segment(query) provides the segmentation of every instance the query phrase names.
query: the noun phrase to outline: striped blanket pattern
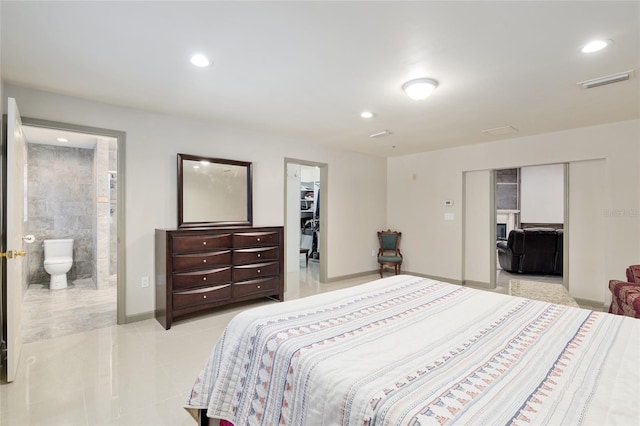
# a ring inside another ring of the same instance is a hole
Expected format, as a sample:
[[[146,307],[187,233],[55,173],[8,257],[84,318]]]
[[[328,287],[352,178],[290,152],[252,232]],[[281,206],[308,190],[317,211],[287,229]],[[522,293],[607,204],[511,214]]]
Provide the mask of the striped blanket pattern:
[[[399,275],[320,295],[247,310],[235,317],[224,331],[194,385],[185,407],[189,410],[207,409],[207,416],[240,425],[364,425],[503,424],[638,424],[640,413],[640,320],[477,290],[419,277]]]

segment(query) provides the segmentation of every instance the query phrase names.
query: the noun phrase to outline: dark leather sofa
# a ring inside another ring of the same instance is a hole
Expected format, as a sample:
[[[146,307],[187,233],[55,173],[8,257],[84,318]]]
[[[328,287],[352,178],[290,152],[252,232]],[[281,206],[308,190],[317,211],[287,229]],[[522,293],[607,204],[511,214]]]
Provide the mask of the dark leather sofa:
[[[528,229],[517,229],[510,231],[507,242],[500,241],[497,245],[499,263],[502,269],[511,272],[529,274],[541,274],[562,275],[563,265],[563,231],[549,228],[530,228]]]

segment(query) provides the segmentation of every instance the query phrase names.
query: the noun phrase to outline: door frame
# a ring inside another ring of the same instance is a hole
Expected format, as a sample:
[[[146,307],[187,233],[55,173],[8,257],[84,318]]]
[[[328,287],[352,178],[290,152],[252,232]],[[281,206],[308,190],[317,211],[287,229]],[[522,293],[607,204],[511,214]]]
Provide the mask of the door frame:
[[[6,164],[6,148],[4,124],[6,114],[2,114],[2,119],[0,123],[0,187],[2,191],[0,198],[0,252],[6,252],[7,242],[6,230],[7,226],[6,220],[5,209],[6,186],[5,182]],[[6,260],[0,260],[0,371],[1,375],[7,375],[3,368],[7,351],[6,342],[6,323],[7,319],[5,306],[6,302],[4,293],[6,280]],[[4,110],[0,105],[0,111]]]
[[[288,164],[294,164],[320,168],[320,187],[322,200],[320,203],[320,241],[319,239],[320,248],[319,279],[320,283],[327,283],[327,229],[328,225],[327,212],[327,203],[329,191],[328,190],[328,164],[324,163],[285,157],[284,162],[284,223],[287,224],[288,183],[287,176]],[[287,233],[287,226],[285,226],[285,241]],[[285,262],[288,260],[285,254]],[[288,270],[285,263],[285,271]],[[299,212],[299,205],[297,208]],[[299,204],[299,200],[296,202]]]
[[[531,164],[509,167],[502,167],[491,169],[490,200],[493,210],[490,216],[490,241],[492,245],[490,250],[491,258],[491,269],[490,284],[491,288],[496,288],[497,267],[496,246],[495,248],[496,238],[497,210],[496,189],[496,178],[497,170],[532,167],[539,166],[559,164],[563,164],[563,257],[563,284],[565,288],[569,289],[569,238],[570,228],[569,211],[570,207],[569,202],[569,162],[563,162],[561,163],[553,163]]]
[[[126,294],[125,279],[126,267],[125,262],[126,256],[125,245],[125,184],[126,180],[125,157],[125,153],[126,133],[122,131],[87,126],[26,117],[22,117],[23,126],[37,127],[55,130],[69,131],[114,138],[117,140],[117,165],[118,183],[116,192],[117,200],[116,208],[117,228],[117,275],[116,279],[117,283],[117,324],[126,324]],[[3,222],[3,234],[6,225]]]

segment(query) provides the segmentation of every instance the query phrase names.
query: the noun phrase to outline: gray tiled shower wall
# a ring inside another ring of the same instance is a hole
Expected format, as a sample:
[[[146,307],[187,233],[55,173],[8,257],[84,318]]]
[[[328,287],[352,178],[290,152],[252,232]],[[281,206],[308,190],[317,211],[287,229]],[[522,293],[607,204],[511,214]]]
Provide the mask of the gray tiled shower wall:
[[[74,262],[67,276],[69,280],[92,277],[92,257],[94,252],[92,232],[95,215],[93,164],[94,150],[28,143],[27,148],[27,233],[35,235],[36,242],[28,246],[29,269],[28,278],[30,284],[48,282],[50,276],[46,272],[43,265],[44,257],[43,240],[48,239],[74,238],[73,254]]]
[[[117,174],[110,174],[110,182],[109,180],[110,189],[109,193],[110,197],[109,201],[110,205],[110,244],[109,251],[110,255],[109,266],[109,273],[112,276],[117,274],[117,213]],[[109,170],[113,171],[117,171],[117,140],[114,139],[109,142]]]

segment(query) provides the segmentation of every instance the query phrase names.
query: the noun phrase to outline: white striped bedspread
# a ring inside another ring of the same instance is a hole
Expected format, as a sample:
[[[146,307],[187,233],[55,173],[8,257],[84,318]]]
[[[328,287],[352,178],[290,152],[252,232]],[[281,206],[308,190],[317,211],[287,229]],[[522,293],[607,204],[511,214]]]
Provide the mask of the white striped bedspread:
[[[220,338],[196,381],[185,407],[189,410],[207,409],[207,417],[229,421],[235,425],[417,425],[450,424],[495,425],[501,424],[600,425],[640,424],[640,320],[483,291],[414,276],[398,275],[342,290],[248,310],[234,317]]]

